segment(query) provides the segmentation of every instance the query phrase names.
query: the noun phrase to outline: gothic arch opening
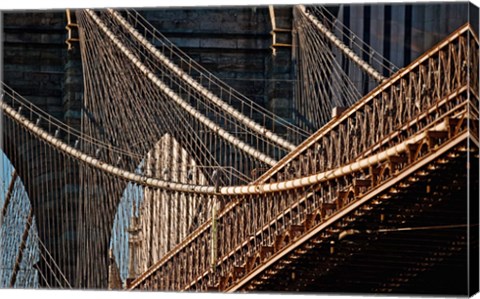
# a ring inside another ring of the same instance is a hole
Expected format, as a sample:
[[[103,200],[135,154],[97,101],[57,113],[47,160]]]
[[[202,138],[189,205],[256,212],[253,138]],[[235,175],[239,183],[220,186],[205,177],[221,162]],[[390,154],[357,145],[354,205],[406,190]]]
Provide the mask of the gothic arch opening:
[[[1,178],[0,193],[0,237],[2,250],[0,250],[0,288],[38,288],[40,276],[35,266],[40,259],[39,242],[35,216],[33,214],[32,208],[28,194],[21,178],[11,162],[3,151],[0,151]]]
[[[138,276],[159,260],[165,254],[211,216],[212,199],[190,194],[175,194],[171,192],[149,188],[144,188],[128,183],[121,196],[114,222],[110,246],[116,263],[111,266],[111,270],[118,271],[121,281]],[[168,133],[159,140],[137,167],[137,171],[149,176],[186,184],[199,185],[208,185],[209,183],[203,169],[179,142]]]

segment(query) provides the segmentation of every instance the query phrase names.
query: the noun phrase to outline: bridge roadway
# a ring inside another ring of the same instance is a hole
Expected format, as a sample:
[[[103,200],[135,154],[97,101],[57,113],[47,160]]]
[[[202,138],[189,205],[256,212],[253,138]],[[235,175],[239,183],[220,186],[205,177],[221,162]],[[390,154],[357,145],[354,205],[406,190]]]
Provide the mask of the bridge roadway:
[[[327,290],[342,291],[341,284],[337,289],[321,284],[322,271],[328,272],[342,263],[333,260],[330,267],[315,267],[315,271],[307,270],[309,261],[330,259],[319,253],[326,247],[334,255],[337,241],[344,248],[349,235],[360,235],[364,246],[373,238],[380,240],[370,253],[379,253],[383,239],[377,236],[382,230],[407,226],[441,225],[445,222],[420,221],[430,216],[425,206],[436,205],[442,196],[427,196],[434,188],[424,180],[436,180],[452,167],[454,175],[460,176],[467,162],[463,152],[470,150],[478,151],[478,73],[478,39],[467,24],[439,44],[382,84],[337,119],[333,120],[306,141],[251,185],[248,189],[256,188],[257,194],[244,193],[233,198],[214,220],[203,225],[156,264],[129,285],[127,289],[182,290],[216,290],[227,291],[250,290]],[[373,291],[387,291],[395,289],[389,285],[408,285],[408,278],[391,277],[392,281],[368,290]],[[365,224],[376,217],[385,221],[386,216],[390,225],[379,225],[365,231]],[[460,217],[447,217],[454,227],[450,230],[465,228],[466,222]],[[451,240],[452,234],[444,233],[441,242],[447,247],[448,243],[465,244],[465,239]],[[422,267],[413,267],[405,275],[417,275],[429,267],[435,267],[433,262]],[[393,209],[384,214],[377,211],[385,203]],[[478,155],[468,155],[472,159],[470,165],[478,165]],[[290,183],[277,183],[279,189],[265,187],[288,179]],[[422,188],[426,194],[424,202],[416,192]],[[404,201],[405,206],[398,209],[398,200],[390,200],[394,197]],[[419,250],[419,259],[433,248]],[[323,181],[313,178],[319,171],[323,176]],[[401,263],[392,269],[396,273],[402,269]],[[407,214],[412,220],[397,220]],[[345,288],[352,291],[367,290],[360,288]],[[459,186],[461,192],[467,192],[464,186]]]

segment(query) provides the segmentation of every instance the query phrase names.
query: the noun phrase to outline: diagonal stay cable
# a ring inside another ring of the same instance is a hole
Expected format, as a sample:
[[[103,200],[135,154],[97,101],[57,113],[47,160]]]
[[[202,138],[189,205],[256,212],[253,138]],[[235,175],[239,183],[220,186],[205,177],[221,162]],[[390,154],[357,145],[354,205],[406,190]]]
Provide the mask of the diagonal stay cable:
[[[300,10],[326,37],[346,55],[362,69],[377,81],[381,82],[386,79],[384,76],[379,73],[371,66],[361,58],[349,48],[322,24],[319,21],[316,17],[311,14],[307,12],[305,6],[299,5]]]
[[[115,37],[111,30],[105,27],[103,23],[97,15],[91,10],[86,10],[86,13],[98,24],[101,29],[127,57],[133,63],[143,72],[145,76],[161,89],[169,98],[175,102],[210,129],[214,131],[228,142],[232,143],[232,144],[248,154],[269,165],[273,166],[277,161],[260,152],[237,138],[207,118],[185,101],[177,94],[157,78],[157,76],[153,73],[142,63],[139,60],[136,56],[127,49],[119,39]]]
[[[173,71],[178,76],[201,94],[217,105],[222,108],[222,110],[244,124],[255,132],[263,135],[275,143],[289,150],[293,150],[295,146],[252,120],[242,114],[219,98],[196,81],[189,75],[177,66],[159,51],[150,43],[136,30],[117,12],[111,9],[107,10],[130,32],[133,37],[137,39],[165,65]]]

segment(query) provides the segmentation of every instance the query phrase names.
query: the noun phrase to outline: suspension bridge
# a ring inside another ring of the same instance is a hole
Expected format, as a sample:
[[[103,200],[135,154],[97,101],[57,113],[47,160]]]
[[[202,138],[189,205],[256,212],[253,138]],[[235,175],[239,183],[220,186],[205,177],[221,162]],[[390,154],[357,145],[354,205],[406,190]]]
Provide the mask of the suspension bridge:
[[[348,45],[325,8],[297,6],[293,9],[298,77],[294,103],[304,117],[295,123],[282,119],[227,85],[185,54],[135,10],[76,10],[74,27],[78,28],[84,83],[83,111],[80,129],[57,120],[2,82],[3,152],[11,167],[2,174],[4,189],[1,218],[3,282],[6,287],[97,288],[184,291],[279,291],[408,292],[429,279],[428,273],[458,267],[462,273],[471,250],[478,250],[478,217],[468,211],[478,209],[479,37],[467,23],[401,70],[358,39]],[[345,57],[377,87],[362,96],[338,63],[337,56]],[[468,292],[476,286],[462,286],[453,291]],[[357,54],[359,48],[371,57]]]

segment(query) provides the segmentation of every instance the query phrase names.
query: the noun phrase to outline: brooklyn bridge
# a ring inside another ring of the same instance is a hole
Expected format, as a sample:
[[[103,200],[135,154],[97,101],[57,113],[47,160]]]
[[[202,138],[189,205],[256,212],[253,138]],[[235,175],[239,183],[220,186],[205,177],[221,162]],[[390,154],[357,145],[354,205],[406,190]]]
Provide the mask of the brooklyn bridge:
[[[170,291],[371,293],[471,295],[478,292],[479,236],[479,68],[478,8],[468,3],[423,5],[308,5],[194,9],[137,10],[131,9],[85,9],[42,12],[3,12],[3,74],[1,88],[1,109],[0,288],[106,289]]]

